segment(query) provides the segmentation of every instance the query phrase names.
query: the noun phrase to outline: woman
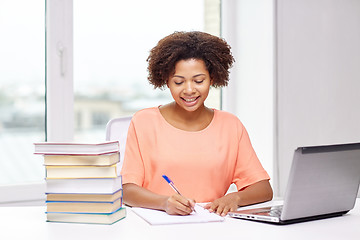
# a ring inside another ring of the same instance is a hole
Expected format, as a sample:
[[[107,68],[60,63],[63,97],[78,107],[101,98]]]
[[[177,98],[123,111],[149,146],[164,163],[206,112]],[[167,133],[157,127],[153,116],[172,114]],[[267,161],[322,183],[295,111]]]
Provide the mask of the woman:
[[[163,210],[169,214],[188,215],[193,211],[195,202],[208,202],[204,208],[223,216],[241,206],[272,200],[272,191],[269,181],[269,177],[259,161],[252,147],[246,130],[237,117],[229,113],[214,109],[207,108],[204,104],[211,86],[216,87],[226,86],[228,82],[229,70],[234,61],[229,46],[224,40],[206,33],[198,32],[175,32],[161,40],[150,52],[148,59],[149,82],[156,88],[169,87],[174,101],[162,106],[145,109],[138,112],[133,116],[129,129],[122,171],[123,183],[123,197],[126,205]],[[161,176],[165,174],[173,181],[181,194],[175,193]],[[231,183],[235,183],[238,191],[225,195]]]

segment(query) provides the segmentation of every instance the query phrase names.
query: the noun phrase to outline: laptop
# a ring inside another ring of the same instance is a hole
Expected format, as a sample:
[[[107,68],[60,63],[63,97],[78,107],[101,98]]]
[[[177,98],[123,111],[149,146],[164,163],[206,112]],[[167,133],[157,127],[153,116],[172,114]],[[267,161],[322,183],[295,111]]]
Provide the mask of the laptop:
[[[359,188],[360,178],[360,143],[352,143],[350,144],[331,145],[323,146],[300,147],[295,150],[294,155],[284,199],[283,205],[229,212],[230,217],[280,224],[285,224],[344,215],[354,207]]]

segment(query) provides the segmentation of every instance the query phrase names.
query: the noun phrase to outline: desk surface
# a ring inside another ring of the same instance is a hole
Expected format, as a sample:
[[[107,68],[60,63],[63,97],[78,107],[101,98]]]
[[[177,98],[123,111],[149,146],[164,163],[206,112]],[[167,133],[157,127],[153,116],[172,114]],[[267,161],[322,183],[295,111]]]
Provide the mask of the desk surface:
[[[314,221],[281,226],[260,223],[226,217],[225,222],[152,226],[134,214],[129,207],[126,218],[112,225],[79,224],[59,223],[54,223],[46,222],[45,210],[45,206],[35,207],[0,207],[0,239],[35,239],[39,240],[46,239],[55,239],[68,240],[75,239],[79,240],[84,239],[90,240],[109,239],[157,239],[169,239],[173,240],[180,239],[221,239],[233,237],[231,239],[259,239],[263,240],[282,239],[324,239],[328,240],[337,239],[360,239],[360,199],[357,199],[357,203],[354,209],[344,216]],[[260,206],[269,205],[269,203],[258,205]]]

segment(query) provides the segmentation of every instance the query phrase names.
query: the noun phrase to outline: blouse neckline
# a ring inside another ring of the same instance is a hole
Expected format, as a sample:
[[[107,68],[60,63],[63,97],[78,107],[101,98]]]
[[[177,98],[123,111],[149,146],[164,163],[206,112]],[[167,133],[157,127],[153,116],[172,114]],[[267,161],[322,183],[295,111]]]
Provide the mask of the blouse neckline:
[[[186,133],[194,133],[192,134],[201,133],[207,131],[214,123],[217,113],[218,110],[212,108],[213,112],[214,112],[213,117],[211,121],[204,129],[197,131],[188,131],[181,129],[178,128],[169,123],[163,116],[161,113],[159,108],[161,105],[157,107],[156,106],[157,115],[158,113],[160,117],[162,122],[164,122],[166,125],[175,130],[178,131]]]

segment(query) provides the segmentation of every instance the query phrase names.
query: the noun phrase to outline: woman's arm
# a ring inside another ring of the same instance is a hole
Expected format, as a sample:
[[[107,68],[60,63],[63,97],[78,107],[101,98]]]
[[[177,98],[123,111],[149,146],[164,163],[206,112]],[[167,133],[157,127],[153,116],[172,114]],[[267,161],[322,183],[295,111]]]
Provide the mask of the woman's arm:
[[[268,180],[265,180],[258,182],[247,187],[237,192],[230,193],[206,205],[205,208],[212,212],[214,212],[224,217],[229,211],[235,211],[238,207],[258,203],[268,201],[272,199],[273,193],[272,189]]]
[[[128,183],[123,185],[123,197],[124,203],[130,206],[135,207],[141,207],[153,209],[162,210],[166,212],[171,215],[189,215],[193,210],[195,205],[194,201],[186,198],[178,194],[174,194],[173,196],[167,196],[156,194],[144,188],[132,183]]]

